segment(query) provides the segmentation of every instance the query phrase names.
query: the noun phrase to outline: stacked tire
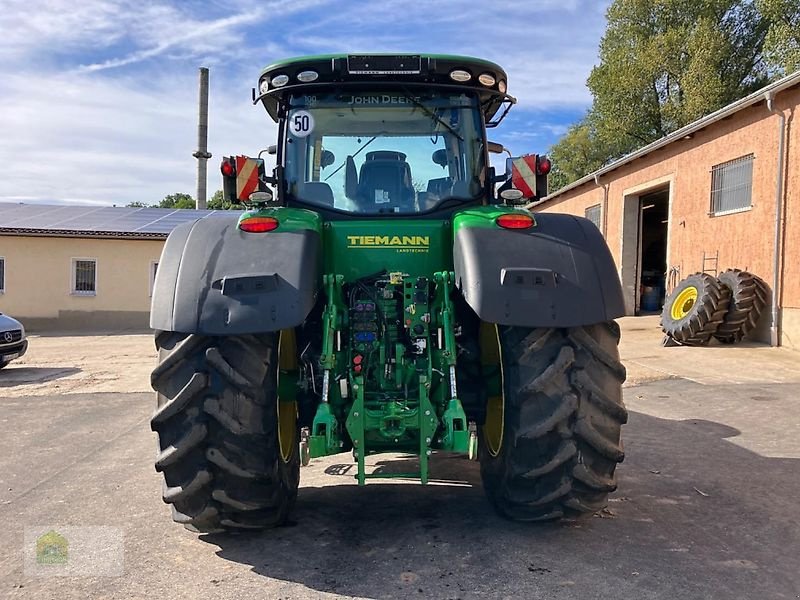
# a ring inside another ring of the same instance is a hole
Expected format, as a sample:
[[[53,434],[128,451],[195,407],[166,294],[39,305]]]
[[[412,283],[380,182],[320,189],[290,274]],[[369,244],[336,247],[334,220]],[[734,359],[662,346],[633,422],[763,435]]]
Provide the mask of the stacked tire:
[[[723,286],[730,290],[731,297],[728,309],[722,322],[713,336],[722,343],[729,344],[739,342],[749,334],[755,328],[761,314],[767,303],[767,286],[761,279],[745,271],[737,269],[731,269],[722,273],[718,279]]]
[[[667,337],[682,345],[698,346],[706,345],[713,337],[726,344],[739,342],[754,329],[766,304],[767,288],[763,281],[750,273],[737,269],[731,269],[716,277],[703,273],[693,274],[681,281],[666,299],[661,318],[662,329]]]

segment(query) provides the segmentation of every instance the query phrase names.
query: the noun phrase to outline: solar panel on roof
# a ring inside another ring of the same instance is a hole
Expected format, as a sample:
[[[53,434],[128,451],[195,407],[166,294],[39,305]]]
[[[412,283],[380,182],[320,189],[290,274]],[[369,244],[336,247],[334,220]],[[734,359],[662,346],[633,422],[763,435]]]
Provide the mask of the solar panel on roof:
[[[84,233],[94,233],[103,232],[124,234],[167,235],[178,225],[214,214],[218,211],[204,210],[152,208],[76,206],[0,203],[0,230],[8,229]]]

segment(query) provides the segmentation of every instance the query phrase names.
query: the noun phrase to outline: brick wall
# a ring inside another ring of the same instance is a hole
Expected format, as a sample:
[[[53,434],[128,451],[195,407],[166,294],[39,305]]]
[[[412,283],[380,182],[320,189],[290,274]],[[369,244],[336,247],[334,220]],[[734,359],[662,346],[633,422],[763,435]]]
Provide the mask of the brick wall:
[[[626,196],[631,202],[644,192],[670,186],[669,228],[667,256],[668,267],[678,267],[682,277],[702,269],[703,251],[713,255],[719,251],[719,270],[734,267],[749,270],[762,278],[772,287],[775,210],[775,193],[778,150],[779,117],[768,112],[764,101],[697,132],[690,139],[681,139],[602,176],[599,188],[593,181],[558,196],[534,210],[546,212],[564,212],[583,216],[586,208],[599,203],[603,206],[602,222],[605,236],[620,270],[622,266],[623,234],[623,210]],[[785,311],[783,344],[800,346],[800,330],[794,331],[800,323],[800,157],[800,134],[796,114],[800,101],[800,86],[777,94],[774,107],[786,114],[787,126],[785,184],[784,260],[779,273],[782,282],[780,302]],[[710,217],[711,170],[714,166],[749,154],[754,154],[753,171],[752,208],[744,212]],[[768,328],[768,322],[760,330],[762,340]],[[626,229],[627,241],[631,232]]]

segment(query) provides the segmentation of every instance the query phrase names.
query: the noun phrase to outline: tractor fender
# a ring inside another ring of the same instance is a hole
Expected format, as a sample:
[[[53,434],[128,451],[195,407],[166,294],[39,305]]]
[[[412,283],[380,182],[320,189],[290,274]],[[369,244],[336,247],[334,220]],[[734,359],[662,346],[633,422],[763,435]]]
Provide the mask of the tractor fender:
[[[321,236],[318,228],[297,227],[287,231],[278,230],[265,233],[247,233],[237,228],[239,213],[213,213],[209,216],[176,227],[168,237],[159,262],[153,291],[150,324],[153,329],[208,335],[234,335],[275,331],[296,326],[303,322],[316,302],[320,277],[321,253]]]
[[[457,226],[454,238],[454,269],[457,283],[466,301],[482,321],[505,325],[529,327],[570,327],[594,324],[625,315],[622,290],[613,259],[603,237],[595,225],[587,219],[566,214],[534,213],[535,226],[528,229],[503,229],[497,226]]]

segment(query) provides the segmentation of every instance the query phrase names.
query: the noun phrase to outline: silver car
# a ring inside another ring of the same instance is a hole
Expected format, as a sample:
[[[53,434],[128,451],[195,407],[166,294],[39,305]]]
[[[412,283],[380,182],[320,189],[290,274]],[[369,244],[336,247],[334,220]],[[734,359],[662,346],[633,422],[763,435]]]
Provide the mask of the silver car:
[[[27,349],[28,343],[23,325],[18,321],[0,312],[0,369],[8,365],[10,361],[20,357],[24,355]]]

